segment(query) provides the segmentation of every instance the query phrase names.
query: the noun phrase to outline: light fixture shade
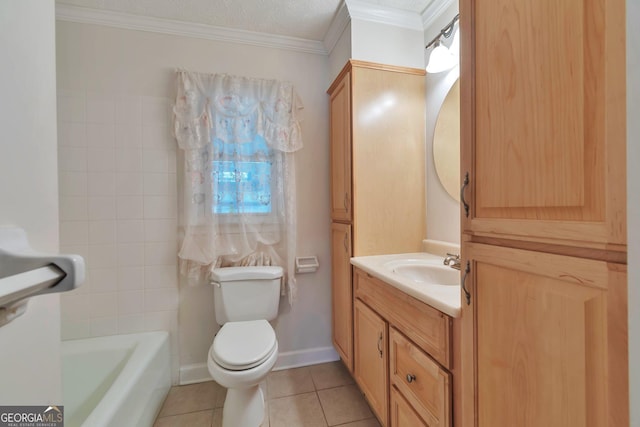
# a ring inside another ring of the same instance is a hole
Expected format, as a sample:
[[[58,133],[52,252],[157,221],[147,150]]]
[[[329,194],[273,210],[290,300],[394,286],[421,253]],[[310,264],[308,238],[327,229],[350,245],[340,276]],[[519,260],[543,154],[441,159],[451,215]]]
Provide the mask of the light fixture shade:
[[[433,50],[430,56],[428,64],[425,70],[429,73],[437,73],[445,71],[450,69],[454,67],[457,63],[457,57],[454,57],[449,50],[444,46],[438,43]]]
[[[459,47],[460,43],[459,39],[460,35],[459,36],[460,31],[458,27],[455,32],[452,43],[449,49],[450,53],[459,61]]]

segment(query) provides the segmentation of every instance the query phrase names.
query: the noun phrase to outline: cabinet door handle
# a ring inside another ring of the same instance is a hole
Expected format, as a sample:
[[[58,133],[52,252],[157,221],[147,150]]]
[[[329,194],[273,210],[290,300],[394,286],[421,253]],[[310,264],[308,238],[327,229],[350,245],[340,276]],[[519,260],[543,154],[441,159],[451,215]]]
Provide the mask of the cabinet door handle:
[[[408,383],[411,383],[416,380],[416,376],[413,374],[407,374],[406,379]]]
[[[465,295],[466,299],[467,305],[470,305],[471,297],[471,293],[467,290],[466,285],[466,280],[467,276],[470,272],[470,263],[471,262],[467,261],[466,265],[462,279],[462,289]]]
[[[345,233],[343,241],[344,248],[346,253],[350,252],[349,251],[348,246],[348,233]]]
[[[383,355],[382,343],[383,339],[383,334],[384,333],[380,332],[377,345],[379,353],[379,355],[382,359]]]
[[[343,201],[344,207],[347,212],[349,212],[349,205],[348,201],[349,201],[348,193],[346,191],[344,197]]]
[[[469,217],[469,205],[465,200],[464,196],[466,187],[468,186],[469,182],[469,173],[467,172],[463,181],[463,184],[460,191],[460,199],[464,207],[466,217]]]

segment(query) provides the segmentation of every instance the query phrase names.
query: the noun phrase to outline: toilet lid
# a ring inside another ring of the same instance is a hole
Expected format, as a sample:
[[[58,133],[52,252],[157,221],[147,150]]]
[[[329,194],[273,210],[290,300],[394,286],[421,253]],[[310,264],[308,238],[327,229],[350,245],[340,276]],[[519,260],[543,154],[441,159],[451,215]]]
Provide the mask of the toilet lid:
[[[254,321],[228,322],[223,325],[214,339],[211,349],[211,356],[221,367],[231,370],[245,370],[259,365],[272,354],[276,346],[276,338],[274,330],[266,320],[256,320]]]

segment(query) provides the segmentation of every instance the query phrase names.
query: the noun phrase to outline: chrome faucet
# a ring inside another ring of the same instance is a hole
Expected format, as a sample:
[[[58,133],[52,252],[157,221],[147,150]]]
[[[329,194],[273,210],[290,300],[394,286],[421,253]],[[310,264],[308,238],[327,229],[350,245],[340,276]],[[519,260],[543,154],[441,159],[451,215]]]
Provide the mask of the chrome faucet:
[[[460,270],[460,262],[461,264],[460,256],[459,254],[455,254],[447,253],[447,257],[445,258],[443,264],[449,266],[457,270]]]

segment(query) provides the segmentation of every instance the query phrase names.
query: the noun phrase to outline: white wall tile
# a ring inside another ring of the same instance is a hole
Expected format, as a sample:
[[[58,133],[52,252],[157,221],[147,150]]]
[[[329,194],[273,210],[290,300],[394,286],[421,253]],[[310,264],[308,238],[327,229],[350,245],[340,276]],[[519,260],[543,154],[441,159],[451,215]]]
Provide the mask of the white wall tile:
[[[139,289],[143,289],[145,280],[144,275],[144,267],[140,266],[141,267],[118,267],[117,271],[118,281],[118,287],[119,291],[129,291]]]
[[[115,148],[115,127],[113,124],[103,123],[88,123],[86,126],[86,130],[87,146],[95,148]]]
[[[142,129],[142,141],[144,149],[175,150],[177,143],[171,133],[167,124],[158,124],[156,125],[145,125]]]
[[[113,316],[114,317],[108,317],[92,318],[90,321],[90,333],[92,337],[106,336],[118,334],[118,328],[117,317]]]
[[[145,331],[145,321],[144,314],[139,314],[135,315],[118,315],[118,333],[125,334],[136,333]]]
[[[125,315],[140,314],[144,313],[144,290],[137,290],[139,291],[134,291],[118,292],[118,315]]]
[[[167,173],[169,171],[168,166],[168,152],[165,150],[161,150],[143,149],[143,171],[146,172]]]
[[[68,94],[59,96],[58,97],[57,107],[58,119],[61,122],[84,122],[86,118],[85,96],[81,94],[76,94],[74,95]]]
[[[116,193],[118,196],[125,195],[143,195],[143,174],[134,172],[116,172]]]
[[[144,180],[144,195],[169,195],[169,175],[165,173],[145,173],[143,178]]]
[[[89,319],[91,315],[89,304],[90,299],[88,295],[84,294],[63,293],[60,298],[61,308],[61,314],[65,319],[76,321]]]
[[[163,288],[159,289],[145,289],[144,304],[145,312],[172,310],[177,310],[179,297],[177,288]]]
[[[89,241],[88,221],[60,221],[60,244],[65,245],[87,245]]]
[[[61,339],[66,340],[81,339],[90,337],[90,322],[88,319],[79,321],[69,321],[62,318],[61,327]]]
[[[101,268],[116,267],[116,245],[89,245],[89,255],[91,263],[88,267],[91,268]]]
[[[89,310],[90,308],[92,318],[117,316],[117,294],[114,292],[108,292],[106,293],[94,293],[89,295]]]
[[[143,218],[143,199],[138,196],[117,196],[117,219],[139,219]]]
[[[176,173],[177,169],[177,154],[176,150],[172,150],[167,152],[168,164],[168,172],[174,174]]]
[[[83,123],[60,123],[58,126],[58,146],[87,147],[87,140],[86,125]]]
[[[153,243],[145,243],[145,266],[170,265],[177,265],[177,248],[175,243],[159,242]]]
[[[116,196],[115,185],[115,173],[111,172],[90,172],[87,174],[88,184],[88,193],[92,196]]]
[[[170,114],[170,104],[168,99],[163,97],[143,96],[142,101],[143,125],[162,124],[167,125],[169,122]]]
[[[119,243],[139,243],[144,242],[144,220],[118,220],[117,225],[117,239]]]
[[[93,293],[108,292],[114,292],[118,290],[117,281],[117,273],[115,268],[110,267],[108,268],[94,268],[90,269],[91,290]]]
[[[87,172],[59,172],[58,176],[59,178],[59,196],[87,196],[88,187],[87,178]]]
[[[87,171],[88,157],[87,148],[81,147],[58,147],[58,165],[59,171],[66,172],[80,172]]]
[[[89,243],[93,245],[100,244],[107,244],[116,242],[116,226],[114,220],[101,220],[97,221],[91,221],[89,224]]]
[[[162,288],[177,288],[178,284],[178,279],[177,266],[175,265],[168,266],[162,265],[150,266],[145,267],[145,289]]]
[[[88,199],[85,197],[77,197],[61,196],[60,201],[59,212],[61,221],[67,221],[88,220]]]
[[[126,149],[122,148],[118,148],[116,155],[116,170],[119,172],[141,172],[143,169],[143,153],[142,149],[128,148]]]
[[[120,95],[115,97],[115,110],[116,114],[115,119],[116,123],[122,123],[140,125],[142,124],[142,99],[138,96]]]
[[[177,330],[177,310],[171,310],[169,311],[149,312],[145,312],[145,330],[150,331],[163,330],[172,332]]]
[[[115,137],[116,147],[125,149],[129,149],[138,148],[142,147],[142,128],[140,125],[132,124],[115,124]]]
[[[111,148],[87,148],[87,165],[89,172],[115,172],[116,168],[115,157],[115,149]]]
[[[117,262],[118,266],[132,267],[135,266],[143,266],[145,263],[145,257],[144,253],[145,249],[143,243],[119,243],[117,246]]]
[[[144,224],[145,229],[144,232],[144,238],[146,242],[177,242],[177,219],[145,219]]]
[[[89,123],[114,123],[115,119],[115,104],[114,99],[111,95],[89,93],[86,97],[86,121]]]
[[[88,214],[90,220],[112,220],[116,218],[116,198],[114,197],[102,196],[104,197],[88,197]]]
[[[144,219],[170,219],[177,218],[177,201],[175,197],[165,196],[144,196]]]

